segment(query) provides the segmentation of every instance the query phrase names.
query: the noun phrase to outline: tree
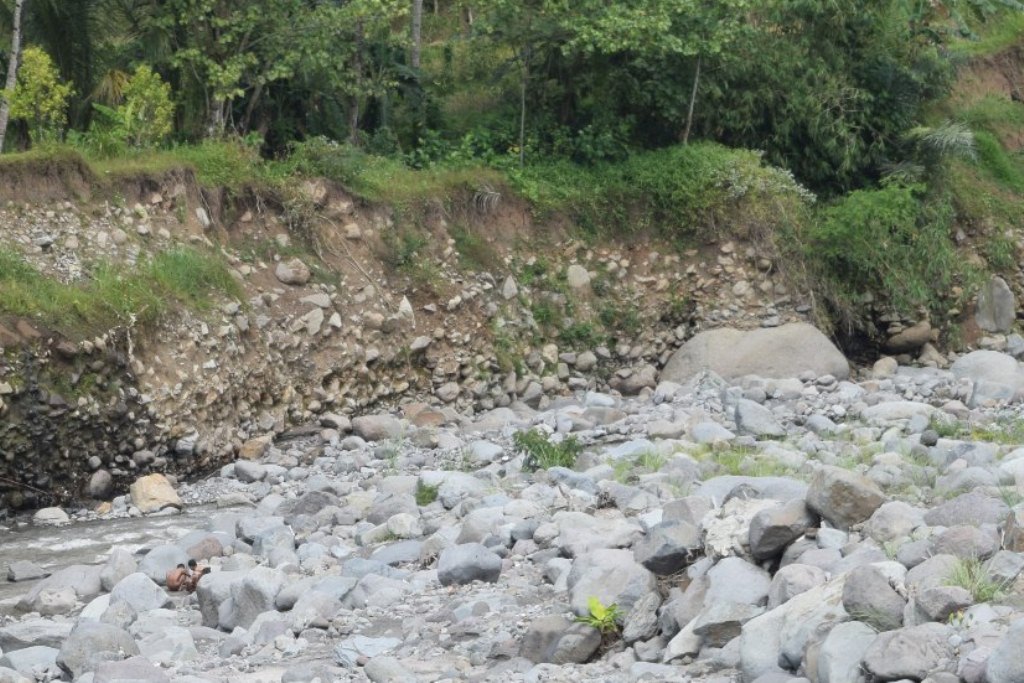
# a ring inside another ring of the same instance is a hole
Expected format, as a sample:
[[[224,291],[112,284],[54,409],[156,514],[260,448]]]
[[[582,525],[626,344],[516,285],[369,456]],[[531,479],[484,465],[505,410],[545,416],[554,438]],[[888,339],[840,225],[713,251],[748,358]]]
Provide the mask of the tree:
[[[0,153],[2,153],[10,114],[10,95],[14,90],[16,84],[21,45],[21,22],[22,12],[25,0],[15,0],[15,6],[13,19],[12,42],[8,63],[8,67],[4,93],[0,100]]]
[[[25,49],[21,65],[18,71],[17,83],[10,97],[10,114],[13,118],[27,120],[32,139],[37,142],[58,137],[67,123],[67,106],[72,90],[71,85],[60,83],[58,72],[49,55],[38,47],[32,46]]]
[[[411,27],[411,36],[410,66],[417,71],[420,68],[421,52],[423,0],[412,0]]]

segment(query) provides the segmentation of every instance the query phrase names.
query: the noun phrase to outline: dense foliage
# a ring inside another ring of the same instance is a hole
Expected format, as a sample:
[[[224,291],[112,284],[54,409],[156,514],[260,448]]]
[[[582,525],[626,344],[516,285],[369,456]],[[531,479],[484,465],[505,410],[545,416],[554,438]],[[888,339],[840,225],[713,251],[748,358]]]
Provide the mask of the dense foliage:
[[[950,86],[950,62],[943,54],[944,41],[1011,0],[909,1],[723,0],[432,0],[420,31],[409,31],[409,13],[421,0],[169,0],[33,0],[27,4],[26,41],[49,52],[72,93],[70,125],[83,132],[99,117],[102,126],[124,128],[137,113],[110,121],[114,109],[145,68],[169,85],[175,107],[175,137],[190,141],[230,134],[259,137],[267,154],[283,155],[291,143],[318,136],[351,142],[371,152],[397,156],[415,167],[467,157],[502,164],[556,157],[584,163],[622,159],[636,149],[665,147],[695,137],[766,151],[768,161],[789,169],[807,186],[828,192],[860,187],[879,179],[887,165],[901,162],[903,135],[917,124],[923,104]],[[164,137],[162,123],[149,132],[125,131],[128,145],[150,144]]]

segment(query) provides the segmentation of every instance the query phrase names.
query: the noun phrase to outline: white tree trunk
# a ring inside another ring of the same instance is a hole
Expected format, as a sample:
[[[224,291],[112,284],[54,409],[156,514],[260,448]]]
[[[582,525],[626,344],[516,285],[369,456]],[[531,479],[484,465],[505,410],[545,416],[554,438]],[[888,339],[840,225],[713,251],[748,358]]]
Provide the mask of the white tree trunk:
[[[412,5],[411,30],[411,51],[410,64],[413,69],[420,69],[422,20],[423,8],[423,0],[413,0]]]
[[[25,0],[15,0],[15,6],[13,18],[13,24],[12,41],[4,94],[0,101],[0,153],[2,153],[4,145],[9,118],[9,103],[8,96],[15,88],[19,63],[21,46],[21,23],[22,11]]]

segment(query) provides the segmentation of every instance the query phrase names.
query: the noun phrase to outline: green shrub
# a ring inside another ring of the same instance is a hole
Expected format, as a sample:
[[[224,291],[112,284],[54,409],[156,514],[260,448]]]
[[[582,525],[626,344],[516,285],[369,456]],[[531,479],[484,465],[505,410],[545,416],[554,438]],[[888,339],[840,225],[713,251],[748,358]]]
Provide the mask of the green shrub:
[[[82,144],[101,156],[113,156],[129,148],[151,148],[161,143],[172,133],[174,109],[170,87],[148,65],[140,65],[124,85],[120,102],[115,108],[98,103],[92,104],[96,115],[88,134],[81,137]]]
[[[178,304],[202,310],[210,307],[214,293],[239,298],[243,290],[216,255],[189,248],[177,248],[159,254],[130,271],[104,263],[93,269],[89,279],[80,283],[66,284],[40,274],[19,255],[10,251],[0,251],[0,311],[39,320],[68,334],[91,334],[122,325],[135,324],[147,331]]]
[[[10,105],[9,114],[12,119],[24,119],[28,124],[33,141],[37,143],[57,139],[67,123],[67,113],[68,101],[73,91],[71,85],[60,82],[60,76],[57,68],[47,53],[39,47],[29,46],[23,51],[16,84],[10,96]]]
[[[852,312],[871,296],[880,297],[899,312],[914,314],[921,305],[931,310],[936,319],[941,319],[947,309],[943,300],[957,280],[965,275],[965,268],[950,235],[951,210],[947,200],[926,195],[923,187],[891,184],[878,189],[854,191],[822,210],[806,231],[801,258],[806,260],[819,287],[823,289],[829,304],[842,321],[853,324],[855,316]]]
[[[618,633],[619,629],[618,619],[624,617],[616,604],[605,606],[596,596],[590,596],[588,600],[588,615],[576,617],[577,622],[586,624],[598,630],[603,636]]]
[[[1006,585],[995,581],[990,577],[984,564],[981,560],[973,558],[969,559],[958,559],[956,564],[946,580],[946,585],[962,587],[970,592],[975,602],[988,602],[998,599],[1005,593]]]
[[[577,458],[583,452],[583,447],[575,436],[568,436],[558,442],[553,441],[542,431],[535,429],[516,433],[513,439],[516,449],[525,454],[524,469],[532,471],[554,467],[563,467],[572,468],[575,464]]]
[[[439,486],[435,486],[424,484],[422,480],[418,480],[415,492],[415,499],[418,506],[426,506],[431,504],[438,498]]]

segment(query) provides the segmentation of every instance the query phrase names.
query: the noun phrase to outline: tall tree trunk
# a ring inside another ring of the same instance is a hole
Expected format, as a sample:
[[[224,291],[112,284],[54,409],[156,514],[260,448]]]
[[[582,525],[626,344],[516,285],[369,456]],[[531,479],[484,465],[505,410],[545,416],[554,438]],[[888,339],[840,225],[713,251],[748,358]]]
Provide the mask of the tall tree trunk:
[[[421,45],[422,17],[423,11],[423,0],[412,0],[412,6],[411,29],[411,53],[410,62],[412,69],[420,69]]]
[[[683,144],[687,144],[690,135],[694,113],[695,103],[697,95],[699,81],[701,73],[701,55],[698,56],[691,95],[688,112],[686,126],[683,137]]]
[[[357,85],[356,92],[352,94],[349,115],[349,136],[351,144],[358,145],[359,120],[360,116],[360,95],[359,91],[363,80],[363,63],[364,35],[361,21],[356,27],[356,48],[353,61],[353,68]]]
[[[525,122],[527,110],[527,102],[528,66],[528,62],[524,60],[522,68],[520,108],[519,137],[519,166],[523,167],[525,163]]]
[[[15,0],[15,6],[13,18],[13,24],[12,41],[4,94],[0,101],[0,153],[2,153],[4,145],[9,118],[9,102],[8,97],[15,87],[20,56],[21,42],[21,23],[22,11],[25,0]]]

